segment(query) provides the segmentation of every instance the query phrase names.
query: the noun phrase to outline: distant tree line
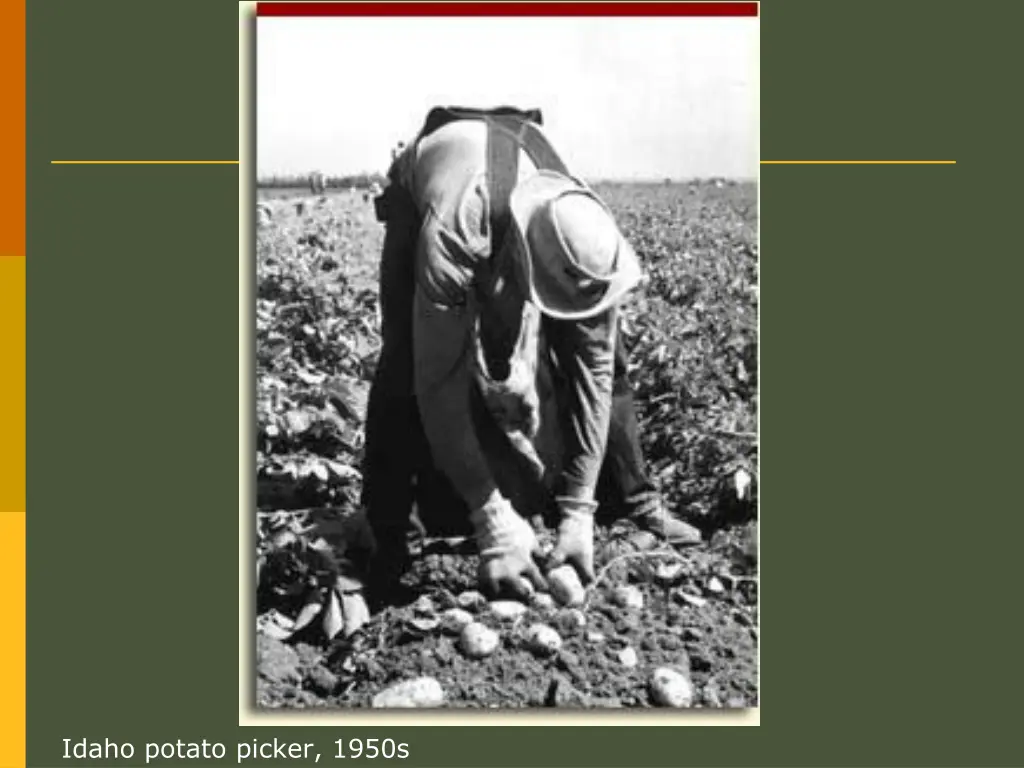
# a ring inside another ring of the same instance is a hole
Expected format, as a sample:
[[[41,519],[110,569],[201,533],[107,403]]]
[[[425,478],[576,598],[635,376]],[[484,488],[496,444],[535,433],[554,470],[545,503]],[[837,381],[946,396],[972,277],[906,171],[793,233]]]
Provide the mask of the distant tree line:
[[[334,189],[346,189],[350,188],[369,189],[375,182],[383,188],[386,180],[381,173],[363,173],[349,176],[335,176],[325,175],[326,187]],[[257,188],[285,189],[290,188],[310,188],[310,174],[277,175],[264,176],[257,180]]]

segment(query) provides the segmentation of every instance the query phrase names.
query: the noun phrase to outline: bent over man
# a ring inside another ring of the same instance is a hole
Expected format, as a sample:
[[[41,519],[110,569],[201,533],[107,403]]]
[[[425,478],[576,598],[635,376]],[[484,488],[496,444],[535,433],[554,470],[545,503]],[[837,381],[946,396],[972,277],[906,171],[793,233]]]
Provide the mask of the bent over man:
[[[387,590],[409,563],[407,536],[414,503],[427,529],[472,531],[481,555],[479,581],[485,592],[521,595],[544,584],[544,570],[572,563],[585,583],[593,578],[593,528],[599,493],[610,509],[633,519],[641,527],[679,544],[700,540],[697,530],[668,514],[647,475],[641,453],[619,326],[619,303],[642,277],[638,257],[618,229],[608,208],[586,184],[571,176],[541,130],[538,111],[436,108],[390,167],[388,187],[378,201],[378,218],[386,223],[380,278],[383,347],[370,394],[366,426],[363,503],[378,546],[370,570],[371,589]],[[546,486],[557,532],[556,547],[543,559],[528,519],[542,512],[529,497],[514,498],[514,483],[503,483],[509,443],[493,425],[510,416],[481,393],[480,381],[497,382],[506,400],[519,401],[518,428],[531,439],[546,428],[558,432],[558,446]],[[558,405],[551,413],[557,424],[539,424],[534,384],[543,372],[550,374]],[[510,375],[525,368],[537,377]]]

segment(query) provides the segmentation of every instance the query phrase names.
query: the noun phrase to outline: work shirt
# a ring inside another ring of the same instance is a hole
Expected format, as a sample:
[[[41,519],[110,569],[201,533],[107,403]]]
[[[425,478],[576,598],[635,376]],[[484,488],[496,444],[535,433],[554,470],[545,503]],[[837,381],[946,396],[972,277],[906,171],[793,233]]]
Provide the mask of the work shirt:
[[[479,509],[497,488],[477,438],[470,409],[471,389],[474,385],[477,319],[485,319],[497,356],[517,354],[515,334],[529,308],[526,303],[524,255],[516,247],[503,248],[498,260],[492,253],[486,169],[487,127],[482,120],[457,120],[410,144],[397,158],[389,176],[410,193],[422,221],[415,254],[416,287],[413,312],[414,386],[424,429],[435,462],[472,510]],[[554,495],[592,502],[606,446],[611,406],[616,312],[614,308],[588,320],[570,321],[543,318],[539,326],[565,389],[565,409],[560,415],[561,468],[553,486]],[[519,176],[521,180],[537,170],[524,152],[520,152]],[[502,265],[495,281],[490,273],[496,262]]]

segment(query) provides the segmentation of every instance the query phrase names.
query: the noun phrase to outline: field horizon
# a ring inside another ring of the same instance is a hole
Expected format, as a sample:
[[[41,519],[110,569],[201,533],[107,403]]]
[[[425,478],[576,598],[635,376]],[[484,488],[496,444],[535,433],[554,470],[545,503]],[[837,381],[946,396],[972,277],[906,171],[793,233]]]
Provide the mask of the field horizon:
[[[759,178],[737,177],[693,177],[680,179],[668,178],[659,179],[647,178],[598,178],[585,180],[592,186],[617,187],[632,186],[636,187],[692,185],[701,185],[746,186],[759,184]],[[257,178],[256,188],[258,192],[291,191],[309,191],[309,175],[284,178],[279,175],[268,175]],[[327,177],[326,191],[345,191],[349,189],[364,190],[370,188],[374,182],[383,182],[384,178],[381,174],[359,174],[353,182],[353,177]]]

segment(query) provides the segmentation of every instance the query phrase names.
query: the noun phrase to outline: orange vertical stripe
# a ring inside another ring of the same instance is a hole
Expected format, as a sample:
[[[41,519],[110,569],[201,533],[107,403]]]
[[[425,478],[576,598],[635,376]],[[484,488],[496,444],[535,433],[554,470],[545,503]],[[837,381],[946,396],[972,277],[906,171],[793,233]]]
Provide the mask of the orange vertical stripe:
[[[0,256],[24,256],[25,250],[25,0],[0,0],[0,105],[3,117],[0,121]]]

